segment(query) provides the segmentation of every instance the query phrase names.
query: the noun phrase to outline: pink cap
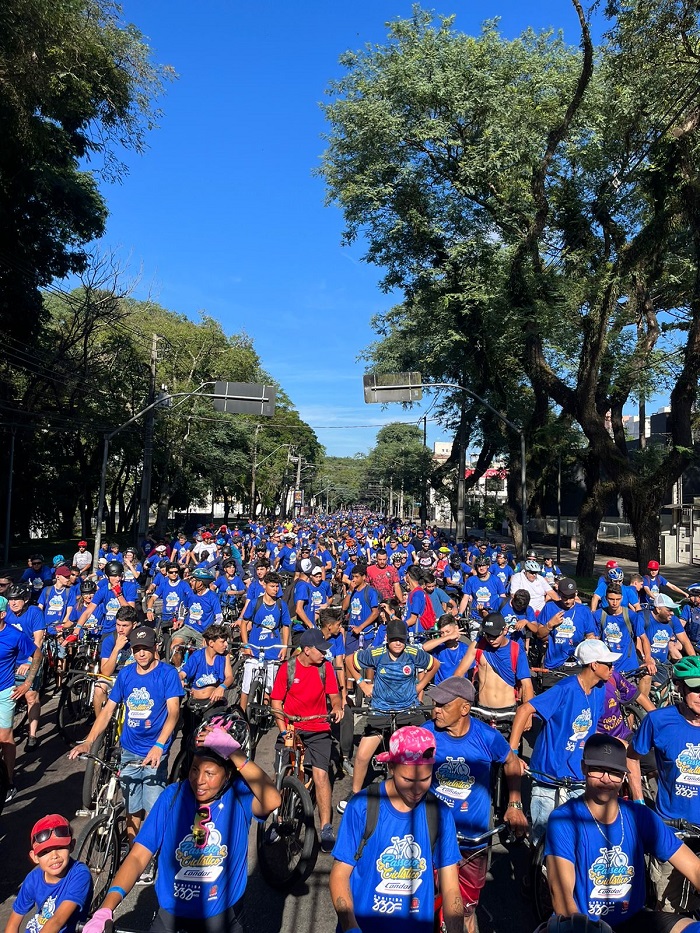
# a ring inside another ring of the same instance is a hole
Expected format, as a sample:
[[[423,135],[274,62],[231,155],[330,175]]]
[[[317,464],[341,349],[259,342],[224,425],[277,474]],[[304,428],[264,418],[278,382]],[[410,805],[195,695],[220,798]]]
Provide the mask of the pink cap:
[[[406,726],[397,730],[391,737],[389,743],[389,751],[376,756],[378,761],[399,764],[418,765],[435,763],[435,751],[436,745],[435,736],[426,729],[415,726]]]

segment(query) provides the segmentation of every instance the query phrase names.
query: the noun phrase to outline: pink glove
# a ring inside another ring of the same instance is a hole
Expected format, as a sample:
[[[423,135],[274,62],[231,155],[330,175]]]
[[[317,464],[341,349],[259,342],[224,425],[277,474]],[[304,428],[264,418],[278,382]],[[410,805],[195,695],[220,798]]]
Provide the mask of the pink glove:
[[[241,745],[227,732],[223,729],[219,727],[215,727],[212,731],[208,733],[200,745],[211,749],[216,752],[224,758],[229,758],[232,753],[240,749]]]
[[[90,920],[86,922],[82,929],[83,933],[104,933],[106,924],[113,921],[113,913],[111,909],[101,908],[95,912]]]

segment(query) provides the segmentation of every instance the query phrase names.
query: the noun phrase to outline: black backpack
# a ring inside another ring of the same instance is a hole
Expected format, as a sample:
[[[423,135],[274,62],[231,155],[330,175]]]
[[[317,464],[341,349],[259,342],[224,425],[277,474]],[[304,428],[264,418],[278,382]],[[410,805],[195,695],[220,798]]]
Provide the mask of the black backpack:
[[[367,806],[364,831],[354,857],[355,862],[359,861],[367,842],[373,834],[377,827],[380,805],[380,784],[371,784],[366,788]],[[424,798],[426,817],[430,842],[431,852],[433,852],[439,835],[439,802],[437,797],[429,791]]]

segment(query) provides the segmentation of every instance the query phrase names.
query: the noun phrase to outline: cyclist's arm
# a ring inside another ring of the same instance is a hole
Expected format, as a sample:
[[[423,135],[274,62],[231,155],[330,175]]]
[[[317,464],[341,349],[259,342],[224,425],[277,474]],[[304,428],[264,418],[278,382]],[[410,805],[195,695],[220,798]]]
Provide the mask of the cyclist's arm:
[[[528,701],[523,703],[517,710],[513,723],[509,741],[512,750],[517,754],[522,736],[531,717],[535,713],[535,709],[531,702]]]
[[[120,649],[115,643],[115,646],[109,656],[109,657],[101,659],[100,666],[100,674],[108,677],[113,675],[116,669]]]
[[[524,678],[518,681],[522,692],[521,697],[523,702],[529,702],[535,695],[531,679],[529,676],[528,678]]]
[[[597,610],[601,601],[600,597],[596,594],[593,594],[590,605],[590,610],[592,613]]]
[[[233,683],[234,677],[231,664],[230,656],[227,654],[225,658],[225,674],[223,684],[224,688],[229,688]]]
[[[644,796],[641,777],[641,768],[639,764],[642,756],[633,748],[631,744],[627,745],[627,756],[630,768],[628,776],[628,781],[631,793],[634,800],[643,800]],[[638,696],[637,700],[641,699]]]
[[[91,601],[86,607],[76,623],[76,627],[81,628],[83,627],[92,614],[96,611],[97,607],[95,603]]]
[[[104,706],[97,717],[85,740],[77,746],[73,748],[69,754],[69,758],[76,759],[78,755],[88,751],[97,738],[104,732],[115,711],[117,706],[116,702],[108,698]]]
[[[573,914],[581,912],[574,899],[575,873],[575,867],[573,863],[561,857],[549,855],[546,860],[548,879],[551,893],[554,912],[558,915],[567,917]]]
[[[273,711],[277,713],[283,713],[283,701],[279,700],[271,700],[271,706]],[[285,721],[283,716],[275,715],[275,722],[280,732],[285,731]]]
[[[669,860],[670,864],[689,880],[695,889],[700,889],[700,860],[686,844],[682,844]]]
[[[453,676],[460,677],[465,677],[475,658],[477,647],[476,642],[471,642],[465,655],[456,668]]]
[[[423,691],[427,685],[429,683],[433,680],[440,666],[440,662],[436,659],[432,658],[432,664],[424,671],[422,673],[416,685],[416,689],[419,697],[421,699]]]
[[[667,582],[666,585],[667,588],[682,595],[686,598],[688,598],[688,593],[674,584]]]
[[[446,933],[463,933],[465,927],[463,902],[460,890],[458,870],[455,864],[438,869],[439,886],[443,903],[443,911]]]
[[[686,654],[686,655],[693,656],[697,653],[696,652],[686,633],[682,632],[675,635],[676,638],[683,648]],[[646,635],[644,636],[646,639],[648,644],[648,637]]]
[[[362,631],[372,626],[376,621],[379,615],[379,608],[377,605],[372,611],[365,621],[358,627],[360,631]]]
[[[114,890],[115,887],[120,888],[128,895],[154,855],[144,846],[138,842],[134,842],[127,856],[118,871],[114,879],[110,893],[108,893],[100,906],[113,911],[118,907],[122,900],[121,894]]]
[[[329,884],[331,897],[341,931],[345,931],[358,928],[358,923],[354,911],[354,904],[350,886],[350,877],[355,866],[336,860],[331,870]]]
[[[295,616],[300,621],[308,628],[314,628],[314,626],[304,610],[304,599],[298,599],[295,604]]]

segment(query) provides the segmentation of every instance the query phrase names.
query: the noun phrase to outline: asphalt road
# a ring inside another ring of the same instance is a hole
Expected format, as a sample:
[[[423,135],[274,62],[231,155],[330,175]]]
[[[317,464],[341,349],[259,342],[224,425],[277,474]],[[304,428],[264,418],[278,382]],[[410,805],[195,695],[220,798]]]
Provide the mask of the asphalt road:
[[[72,819],[80,805],[83,763],[68,761],[65,747],[55,727],[56,700],[52,699],[45,705],[40,746],[36,752],[24,754],[24,741],[20,742],[16,778],[19,794],[0,817],[0,930],[4,929],[17,889],[32,866],[28,854],[30,828],[38,818],[50,812],[60,812]],[[331,933],[336,929],[335,916],[328,891],[328,878],[333,858],[320,852],[315,870],[306,883],[285,894],[273,890],[264,882],[257,868],[254,829],[250,836],[246,927],[247,933]],[[536,924],[528,903],[519,895],[528,852],[523,845],[514,845],[510,850],[500,847],[494,849],[490,874],[478,913],[480,933],[531,933]],[[156,906],[153,886],[137,886],[116,913],[122,930],[147,931]],[[273,736],[263,738],[256,761],[271,773],[273,757]],[[349,791],[350,779],[346,777],[334,786],[334,804]],[[77,831],[85,820],[75,817],[73,824]]]

